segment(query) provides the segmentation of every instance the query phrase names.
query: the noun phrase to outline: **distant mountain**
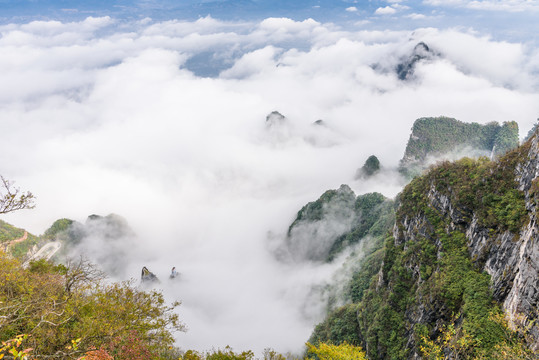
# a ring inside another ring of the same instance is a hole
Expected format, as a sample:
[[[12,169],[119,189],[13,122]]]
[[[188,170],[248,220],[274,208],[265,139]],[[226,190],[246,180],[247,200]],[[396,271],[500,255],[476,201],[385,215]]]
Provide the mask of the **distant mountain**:
[[[129,225],[126,219],[116,214],[110,214],[106,216],[102,216],[93,214],[88,217],[84,225],[86,235],[89,235],[98,232],[107,239],[112,241],[116,239],[133,236],[135,233]]]
[[[13,225],[9,224],[4,221],[0,220],[0,243],[3,244],[12,240],[20,238],[24,235],[25,231],[26,230],[22,229],[13,226]]]
[[[393,202],[377,192],[356,196],[348,185],[342,185],[339,189],[326,191],[319,199],[304,206],[298,213],[294,221],[288,229],[286,241],[286,253],[295,261],[311,261],[320,262],[331,261],[347,247],[358,243],[366,238],[378,237],[384,234],[393,223]]]
[[[302,141],[314,147],[331,147],[339,144],[344,140],[338,131],[333,130],[330,122],[320,119],[314,121],[311,126],[305,127],[299,122],[289,118],[278,111],[273,111],[265,117],[265,139],[274,145],[282,146],[280,145],[295,143],[298,141]]]
[[[266,126],[271,127],[275,126],[279,126],[282,124],[287,122],[287,118],[279,112],[277,111],[272,111],[271,113],[266,116]]]
[[[402,60],[402,62],[398,64],[395,70],[399,79],[404,81],[412,79],[414,74],[415,68],[417,64],[423,61],[429,61],[440,55],[430,49],[426,43],[420,41],[414,48],[410,56]]]
[[[129,248],[136,244],[136,235],[125,219],[119,215],[113,214],[102,216],[93,214],[89,216],[84,223],[65,218],[57,220],[40,236],[33,235],[24,230],[13,226],[0,219],[0,249],[22,261],[26,264],[34,258],[43,256],[39,250],[53,244],[55,245],[54,250],[45,252],[52,260],[63,263],[69,258],[75,258],[82,256],[90,259],[110,275],[121,275],[129,260],[126,255]]]
[[[496,122],[492,122],[485,125],[474,123],[467,123],[448,117],[427,117],[418,119],[414,122],[404,155],[400,163],[401,172],[412,177],[418,174],[436,161],[446,159],[455,159],[465,156],[499,156],[518,146],[519,142],[518,131],[518,125],[515,121],[505,122],[501,125]]]
[[[19,228],[0,220],[0,249],[18,259],[23,259],[33,246],[37,245],[39,242],[39,238],[23,229]]]
[[[64,242],[68,246],[76,245],[82,241],[87,237],[97,232],[106,239],[112,240],[128,236],[132,236],[134,233],[125,219],[117,214],[110,214],[106,216],[94,215],[89,215],[84,224],[73,220],[64,218],[55,221],[43,234],[42,238],[55,241],[56,240]]]
[[[68,219],[60,219],[56,221],[45,232],[41,237],[43,241],[59,241],[62,245],[60,251],[55,255],[55,259],[61,262],[65,261],[68,257],[73,257],[84,256],[92,259],[92,261],[98,264],[110,275],[117,275],[122,273],[129,259],[125,256],[129,247],[134,245],[135,233],[124,218],[115,214],[110,214],[106,216],[94,215],[89,215],[84,224],[82,223]]]
[[[370,155],[367,159],[364,164],[360,169],[358,169],[355,175],[355,179],[363,179],[368,178],[378,173],[381,169],[381,165],[379,159],[374,155]]]

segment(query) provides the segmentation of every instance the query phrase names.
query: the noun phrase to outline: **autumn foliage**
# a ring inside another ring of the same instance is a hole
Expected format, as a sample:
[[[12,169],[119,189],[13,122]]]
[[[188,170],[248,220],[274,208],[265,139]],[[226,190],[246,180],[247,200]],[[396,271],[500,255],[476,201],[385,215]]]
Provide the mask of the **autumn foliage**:
[[[55,265],[42,260],[32,263],[27,270],[22,267],[19,262],[0,253],[0,339],[3,343],[0,353],[6,357],[24,359],[37,358],[107,360],[167,359],[168,349],[174,345],[173,332],[185,329],[174,310],[180,303],[166,304],[160,292],[139,290],[131,282],[107,283],[102,273],[89,263],[82,260],[66,265]]]

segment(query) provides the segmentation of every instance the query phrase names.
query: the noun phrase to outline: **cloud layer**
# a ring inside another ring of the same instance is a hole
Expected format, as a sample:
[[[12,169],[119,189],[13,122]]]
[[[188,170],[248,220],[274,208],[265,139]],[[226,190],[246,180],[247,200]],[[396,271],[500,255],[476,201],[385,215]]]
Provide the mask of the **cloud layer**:
[[[67,217],[82,221],[90,214],[118,213],[126,218],[139,236],[139,244],[131,250],[127,272],[136,278],[144,264],[164,279],[173,265],[183,274],[180,283],[163,283],[168,297],[183,299],[181,315],[191,330],[178,336],[179,346],[206,349],[212,346],[261,349],[271,346],[280,351],[298,351],[323,312],[323,303],[312,297],[312,287],[330,280],[338,266],[284,265],[277,262],[268,250],[272,241],[279,240],[302,205],[319,197],[326,190],[347,182],[358,194],[376,190],[393,197],[400,189],[400,181],[385,177],[366,182],[352,180],[356,170],[373,153],[387,169],[396,166],[403,153],[413,121],[418,117],[444,115],[477,122],[517,120],[524,136],[539,115],[539,52],[528,45],[493,40],[486,34],[455,30],[419,29],[413,32],[351,30],[310,20],[298,21],[273,17],[257,23],[230,23],[206,17],[193,22],[140,20],[131,23],[104,17],[69,23],[46,21],[0,26],[0,120],[3,138],[0,147],[1,174],[37,194],[37,209],[4,217],[7,221],[40,234],[57,218]],[[441,55],[417,64],[412,80],[399,81],[394,68],[408,58],[420,40]],[[286,116],[286,122],[268,126],[265,116],[276,109]],[[321,118],[324,125],[312,125]]]
[[[535,12],[539,11],[539,4],[537,1],[523,0],[442,0],[422,0],[426,5],[440,6],[461,7],[476,10],[498,11],[511,12],[516,12],[531,11]]]

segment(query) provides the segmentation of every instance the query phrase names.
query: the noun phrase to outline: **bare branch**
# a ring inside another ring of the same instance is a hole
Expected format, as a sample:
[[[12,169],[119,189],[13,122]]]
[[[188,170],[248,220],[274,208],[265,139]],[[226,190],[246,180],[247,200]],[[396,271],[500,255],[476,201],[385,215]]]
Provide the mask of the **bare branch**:
[[[35,207],[34,202],[35,197],[31,192],[21,193],[19,188],[14,187],[13,182],[6,179],[0,175],[0,214],[6,213],[23,209],[31,209]]]
[[[78,262],[76,262],[69,260],[66,266],[67,270],[64,276],[65,282],[65,290],[70,295],[73,289],[78,289],[87,285],[97,284],[106,278],[106,274],[95,265],[81,256]]]

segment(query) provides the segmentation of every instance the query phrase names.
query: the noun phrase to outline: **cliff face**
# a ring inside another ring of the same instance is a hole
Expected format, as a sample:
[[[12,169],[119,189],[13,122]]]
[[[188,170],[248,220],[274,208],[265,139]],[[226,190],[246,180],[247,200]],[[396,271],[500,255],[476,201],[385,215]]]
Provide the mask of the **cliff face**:
[[[513,323],[523,323],[527,325],[538,318],[539,284],[539,228],[537,214],[539,171],[539,133],[537,133],[531,140],[526,160],[518,164],[515,170],[516,179],[520,191],[524,192],[526,207],[529,214],[529,223],[521,230],[517,241],[508,242],[508,236],[493,250],[486,264],[485,269],[492,276],[494,293],[503,303],[504,310]],[[539,328],[536,323],[531,330],[536,342],[533,348],[538,349]],[[470,240],[477,242],[478,236],[476,231],[470,231]],[[522,314],[525,318],[518,318]]]
[[[487,356],[503,338],[501,325],[491,320],[495,314],[504,313],[511,326],[518,328],[528,328],[532,348],[539,348],[539,326],[535,323],[538,317],[539,287],[539,228],[537,216],[537,202],[539,198],[539,139],[537,134],[524,145],[508,153],[497,161],[463,159],[454,163],[444,163],[411,182],[401,194],[392,239],[386,242],[385,255],[381,270],[359,309],[360,337],[371,359],[420,358],[420,339],[436,339],[448,324],[462,330],[475,342],[470,352]],[[446,349],[446,355],[456,350]]]
[[[531,142],[517,152],[518,161],[514,168],[497,167],[498,171],[513,170],[516,188],[524,195],[525,207],[527,214],[524,226],[519,228],[515,231],[506,230],[500,231],[499,227],[488,226],[480,223],[479,216],[471,209],[461,209],[442,193],[438,192],[434,182],[428,194],[429,205],[443,216],[450,219],[449,229],[461,229],[465,231],[469,253],[476,266],[490,275],[491,279],[491,287],[494,299],[501,304],[505,313],[514,325],[527,326],[538,317],[539,285],[539,228],[537,216],[537,183],[539,179],[539,136],[534,136]],[[396,241],[406,241],[410,239],[412,229],[409,225],[403,233],[396,230]],[[539,339],[539,328],[534,324],[532,333]]]

